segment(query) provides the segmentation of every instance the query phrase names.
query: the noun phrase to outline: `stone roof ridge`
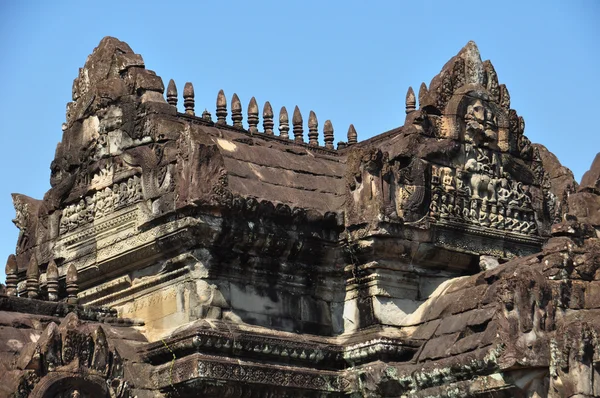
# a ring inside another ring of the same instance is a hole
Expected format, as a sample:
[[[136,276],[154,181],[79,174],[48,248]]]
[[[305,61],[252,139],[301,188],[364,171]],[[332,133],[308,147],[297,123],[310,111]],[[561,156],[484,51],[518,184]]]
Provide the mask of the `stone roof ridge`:
[[[266,101],[261,110],[255,97],[251,97],[246,108],[246,122],[244,122],[244,108],[236,92],[232,95],[230,104],[231,108],[231,115],[227,108],[227,97],[223,90],[218,91],[216,103],[216,113],[217,119],[213,120],[211,112],[206,108],[200,115],[196,115],[193,83],[186,82],[183,94],[184,106],[184,111],[180,113],[177,107],[178,103],[178,90],[175,82],[172,78],[167,87],[166,100],[178,113],[179,117],[191,119],[201,124],[244,133],[256,138],[261,138],[277,141],[286,145],[298,145],[317,152],[323,150],[329,154],[337,154],[334,144],[334,129],[331,120],[326,120],[319,133],[319,123],[316,113],[311,110],[306,125],[299,107],[295,106],[291,121],[293,137],[290,137],[290,121],[286,106],[282,107],[278,119],[278,125],[279,135],[274,131],[275,123],[273,109],[270,102]],[[339,141],[336,149],[343,149],[357,142],[357,135],[354,126],[349,126],[347,142]],[[308,143],[305,139],[305,127],[308,127]],[[259,126],[260,121],[262,115],[262,130]]]

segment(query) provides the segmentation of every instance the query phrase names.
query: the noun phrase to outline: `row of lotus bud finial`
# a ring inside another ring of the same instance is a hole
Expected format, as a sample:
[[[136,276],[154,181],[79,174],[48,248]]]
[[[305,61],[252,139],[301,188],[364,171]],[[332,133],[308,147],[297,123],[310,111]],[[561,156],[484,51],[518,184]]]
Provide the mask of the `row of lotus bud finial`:
[[[248,133],[253,134],[259,133],[258,127],[259,119],[259,108],[256,100],[253,96],[249,103],[247,113]],[[292,130],[294,142],[304,143],[303,117],[297,105],[292,115]],[[241,102],[237,94],[233,94],[231,101],[231,118],[233,127],[243,129],[243,118]],[[263,134],[274,136],[274,114],[271,104],[267,101],[264,105],[262,114],[263,120]],[[227,125],[226,119],[228,114],[226,97],[222,89],[217,96],[216,106],[217,126]],[[194,116],[195,110],[194,89],[192,83],[188,82],[185,85],[183,94],[185,113]],[[308,146],[318,146],[318,121],[315,113],[311,110],[308,121]],[[279,138],[290,139],[289,133],[290,127],[288,112],[286,108],[282,107],[279,113]],[[326,120],[323,127],[323,139],[325,148],[334,150],[334,130],[331,121]],[[171,105],[177,107],[178,95],[175,83],[171,78],[167,90],[167,102]],[[352,123],[348,130],[347,143],[338,143],[338,149],[357,143],[357,133]],[[203,120],[213,122],[211,113],[206,110],[200,115]]]
[[[414,91],[412,87],[409,87],[407,91],[405,102],[405,110],[406,114],[410,114],[417,109],[417,99]],[[420,86],[418,95],[419,103],[422,104],[424,100],[426,95],[428,94],[428,90],[427,85],[423,82]]]
[[[40,287],[40,271],[36,256],[32,255],[26,271],[25,289],[22,295],[28,298],[36,299],[40,299],[45,296]],[[48,301],[59,301],[59,274],[58,267],[53,259],[48,264],[46,270],[46,281],[47,297]],[[6,274],[6,292],[8,296],[17,296],[19,279],[18,274],[18,268],[15,255],[11,254],[8,258],[5,270]],[[77,280],[78,278],[76,266],[72,263],[67,269],[65,281],[66,283],[66,302],[73,304],[77,303],[77,294],[79,290]]]

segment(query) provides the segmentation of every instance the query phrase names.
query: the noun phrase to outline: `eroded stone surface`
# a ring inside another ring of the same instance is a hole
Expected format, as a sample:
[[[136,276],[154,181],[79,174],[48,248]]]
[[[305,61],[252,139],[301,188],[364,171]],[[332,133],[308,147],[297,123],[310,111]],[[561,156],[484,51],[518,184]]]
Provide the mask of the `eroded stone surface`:
[[[20,231],[15,255],[8,258],[6,288],[0,285],[0,392],[8,396],[180,397],[387,396],[446,396],[551,397],[600,395],[596,381],[600,298],[600,221],[599,156],[578,186],[571,173],[545,148],[526,139],[524,121],[510,105],[510,96],[489,61],[482,61],[475,43],[469,42],[418,95],[408,89],[405,125],[360,142],[352,125],[347,140],[333,150],[333,124],[324,122],[324,146],[319,146],[317,115],[310,113],[305,144],[302,113],[296,106],[292,120],[294,140],[290,140],[288,111],[282,107],[275,136],[272,105],[265,104],[262,133],[258,126],[260,110],[254,99],[249,105],[246,131],[242,104],[234,93],[230,126],[225,92],[218,92],[215,123],[207,110],[196,117],[193,84],[187,83],[183,92],[185,113],[177,112],[177,86],[170,80],[165,102],[163,82],[127,44],[108,36],[92,53],[73,84],[73,97],[51,169],[51,188],[41,200],[14,193],[15,223]]]

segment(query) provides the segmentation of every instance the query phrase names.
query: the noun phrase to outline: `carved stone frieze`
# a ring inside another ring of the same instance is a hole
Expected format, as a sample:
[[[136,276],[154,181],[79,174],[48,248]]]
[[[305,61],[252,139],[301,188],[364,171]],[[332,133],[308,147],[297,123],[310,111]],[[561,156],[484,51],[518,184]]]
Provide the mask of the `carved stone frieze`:
[[[503,171],[501,158],[489,149],[465,145],[465,164],[452,167],[432,165],[431,193],[432,197],[429,208],[429,215],[433,221],[449,221],[468,224],[503,231],[529,235],[539,235],[535,212],[529,187]]]
[[[240,361],[206,359],[196,353],[174,363],[175,365],[166,364],[157,369],[155,376],[157,386],[164,390],[176,390],[177,384],[193,380],[211,380],[225,382],[240,382],[252,384],[301,389],[310,391],[337,392],[342,392],[348,389],[351,385],[349,380],[337,372],[309,370],[305,368],[268,366]]]
[[[141,181],[139,177],[135,176],[130,178],[125,182],[114,184],[80,200],[79,202],[69,205],[63,209],[59,226],[61,236],[76,229],[81,226],[97,221],[119,209],[129,206],[143,199]]]
[[[198,362],[198,372],[200,377],[241,381],[249,383],[265,383],[279,386],[331,391],[339,391],[343,388],[344,384],[339,376],[332,375],[332,376],[290,371],[279,369],[260,368],[235,364],[227,364],[212,362]]]

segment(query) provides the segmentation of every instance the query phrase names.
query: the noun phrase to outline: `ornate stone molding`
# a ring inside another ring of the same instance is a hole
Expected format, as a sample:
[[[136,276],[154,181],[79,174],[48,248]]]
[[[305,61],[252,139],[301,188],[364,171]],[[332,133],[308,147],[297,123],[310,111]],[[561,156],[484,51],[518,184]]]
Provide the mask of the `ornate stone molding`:
[[[25,370],[20,380],[17,397],[53,398],[57,397],[106,398],[130,398],[128,384],[123,378],[123,363],[117,350],[109,344],[102,326],[90,327],[81,323],[75,313],[69,313],[63,320],[60,326],[50,322],[37,342],[30,344],[29,349],[24,350],[18,359],[18,367]]]
[[[203,380],[240,382],[278,387],[297,388],[307,390],[314,390],[326,392],[342,392],[350,388],[350,382],[342,375],[337,372],[318,370],[288,366],[274,366],[242,361],[233,361],[228,358],[218,359],[205,357],[199,354],[192,354],[180,360],[176,360],[173,364],[165,364],[157,368],[154,374],[154,383],[155,387],[164,391],[175,391],[178,384],[193,381]]]

